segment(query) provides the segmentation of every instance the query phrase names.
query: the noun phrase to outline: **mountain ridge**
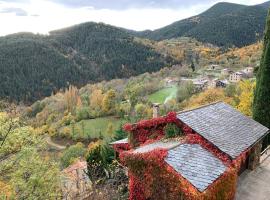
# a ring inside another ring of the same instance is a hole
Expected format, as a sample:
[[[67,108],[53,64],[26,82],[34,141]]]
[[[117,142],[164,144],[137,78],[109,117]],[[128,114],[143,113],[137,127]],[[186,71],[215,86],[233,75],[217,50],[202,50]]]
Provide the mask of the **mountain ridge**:
[[[72,27],[55,31],[48,35],[40,35],[28,33],[20,33],[9,35],[4,37],[0,37],[0,78],[1,82],[0,97],[19,101],[32,102],[59,90],[68,87],[69,83],[80,87],[81,86],[87,84],[115,78],[125,78],[147,72],[157,71],[163,67],[167,66],[173,60],[168,57],[161,55],[150,48],[134,41],[134,38],[122,29],[100,23],[88,22]]]
[[[148,30],[139,32],[133,32],[134,35],[138,37],[143,37],[158,41],[185,36],[194,38],[200,41],[214,44],[220,46],[231,46],[242,47],[254,43],[263,36],[264,25],[267,14],[267,9],[270,5],[270,1],[264,2],[266,3],[249,6],[233,3],[221,2],[214,5],[207,10],[198,15],[177,21],[169,25],[153,31]],[[242,37],[240,41],[239,35]]]

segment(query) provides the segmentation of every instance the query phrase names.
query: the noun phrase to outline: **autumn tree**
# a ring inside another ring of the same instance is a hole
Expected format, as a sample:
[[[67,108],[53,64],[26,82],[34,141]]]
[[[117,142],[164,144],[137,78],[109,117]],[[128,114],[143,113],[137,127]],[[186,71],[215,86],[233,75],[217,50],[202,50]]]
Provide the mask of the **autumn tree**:
[[[103,99],[102,102],[102,107],[103,111],[109,114],[112,114],[110,113],[114,112],[115,108],[116,98],[116,94],[115,90],[111,90],[113,89],[110,90],[105,94]]]
[[[78,89],[74,86],[70,85],[68,89],[65,90],[64,97],[66,105],[67,110],[73,114],[75,113],[76,106],[79,104],[80,106],[81,104],[81,102]]]
[[[223,101],[230,104],[232,103],[232,98],[226,97],[226,96],[223,89],[219,88],[215,89],[209,89],[197,95],[193,95],[188,101],[183,102],[185,105],[186,103],[185,108],[192,108],[200,106],[205,105],[219,101]]]
[[[252,115],[252,108],[255,84],[255,82],[249,80],[245,80],[240,82],[238,88],[239,86],[239,96],[237,96],[238,100],[239,100],[239,104],[237,105],[237,109],[244,114],[250,116]]]
[[[269,11],[266,23],[266,28],[264,38],[263,53],[261,59],[260,66],[257,75],[257,80],[253,106],[253,118],[257,121],[269,128],[270,128],[270,89],[269,85],[270,81],[270,13]]]
[[[38,136],[33,128],[27,125],[17,117],[9,118],[13,117],[5,113],[0,113],[0,137],[9,133],[7,137],[2,142],[0,148],[0,182],[4,182],[12,189],[11,193],[15,195],[15,199],[38,199],[36,200],[46,199],[50,200],[60,198],[60,185],[58,165],[47,157],[44,158],[46,147],[43,139]]]
[[[102,107],[102,104],[104,96],[102,90],[98,89],[94,89],[91,94],[89,98],[90,109],[95,111],[97,112],[101,111]]]

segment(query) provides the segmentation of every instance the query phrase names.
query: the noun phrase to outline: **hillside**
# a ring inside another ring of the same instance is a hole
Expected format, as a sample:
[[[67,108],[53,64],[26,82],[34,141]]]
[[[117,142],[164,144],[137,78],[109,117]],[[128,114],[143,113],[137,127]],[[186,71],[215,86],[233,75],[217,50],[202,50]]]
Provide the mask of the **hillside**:
[[[206,11],[196,16],[191,17],[187,19],[181,20],[162,28],[153,31],[133,32],[134,35],[160,41],[161,40],[186,36],[195,38],[200,41],[214,44],[220,46],[235,46],[240,47],[254,43],[259,39],[262,38],[268,8],[270,3],[266,1],[266,3],[253,6],[248,6],[230,3],[218,3]]]
[[[45,96],[49,96],[52,92],[66,87],[70,84],[79,86],[103,80],[107,80],[115,78],[123,78],[147,72],[157,71],[171,62],[171,58],[166,58],[148,47],[134,41],[134,38],[122,29],[107,25],[94,23],[86,23],[61,30],[54,31],[48,36],[36,35],[29,33],[21,33],[0,37],[0,78],[1,82],[0,97],[20,101],[32,102]]]

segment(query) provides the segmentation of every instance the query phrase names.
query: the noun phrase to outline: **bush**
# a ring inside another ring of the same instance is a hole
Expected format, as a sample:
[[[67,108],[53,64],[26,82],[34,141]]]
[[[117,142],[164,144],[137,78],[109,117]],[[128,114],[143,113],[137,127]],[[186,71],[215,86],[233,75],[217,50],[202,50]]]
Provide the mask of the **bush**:
[[[194,88],[195,90],[193,83],[191,81],[187,81],[189,82],[186,82],[180,85],[180,87],[178,89],[177,94],[177,98],[178,102],[181,102],[185,100],[190,98],[194,93]]]
[[[76,120],[79,121],[87,119],[89,119],[89,108],[87,107],[80,107],[82,108],[77,108],[76,111]]]
[[[81,157],[84,157],[86,153],[86,149],[82,143],[78,143],[75,145],[73,145],[68,148],[64,151],[62,156],[61,159],[61,166],[64,168],[68,167],[71,164],[77,159]]]
[[[173,123],[170,123],[166,125],[164,129],[165,134],[166,138],[170,138],[178,136],[181,136],[183,134],[181,130],[177,125]]]
[[[88,171],[91,181],[97,184],[100,181],[105,180],[108,176],[108,169],[114,158],[114,151],[106,142],[102,142],[101,140],[98,141],[90,144],[88,148],[89,151],[87,156],[87,160],[89,169]]]
[[[74,119],[74,118],[71,113],[69,113],[63,117],[61,121],[62,126],[63,125],[67,125],[66,126],[71,124],[71,123]]]

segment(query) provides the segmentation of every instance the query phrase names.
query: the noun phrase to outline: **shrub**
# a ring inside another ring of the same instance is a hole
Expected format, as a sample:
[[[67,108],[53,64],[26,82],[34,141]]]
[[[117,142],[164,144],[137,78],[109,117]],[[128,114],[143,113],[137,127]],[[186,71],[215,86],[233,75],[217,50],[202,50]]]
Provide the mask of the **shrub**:
[[[177,125],[173,123],[170,123],[168,124],[164,127],[165,135],[166,138],[170,138],[178,136],[181,136],[183,134],[181,130]]]
[[[74,119],[74,117],[70,114],[72,113],[70,113],[66,114],[63,118],[62,117],[61,124],[66,125],[66,126],[71,124],[71,123]]]
[[[76,111],[76,120],[79,121],[87,119],[89,119],[89,108],[87,107],[79,107],[81,108],[77,108]]]
[[[72,162],[78,158],[83,157],[84,157],[86,153],[86,149],[82,143],[78,143],[75,145],[73,145],[68,148],[64,151],[62,156],[61,159],[61,166],[64,168],[68,167]]]
[[[114,152],[112,148],[105,142],[102,142],[100,139],[99,141],[92,143],[88,146],[88,150],[89,150],[87,157],[88,167],[89,167],[88,174],[92,182],[96,183],[96,184],[100,181],[101,181],[105,180],[108,175],[108,169],[114,158]]]

